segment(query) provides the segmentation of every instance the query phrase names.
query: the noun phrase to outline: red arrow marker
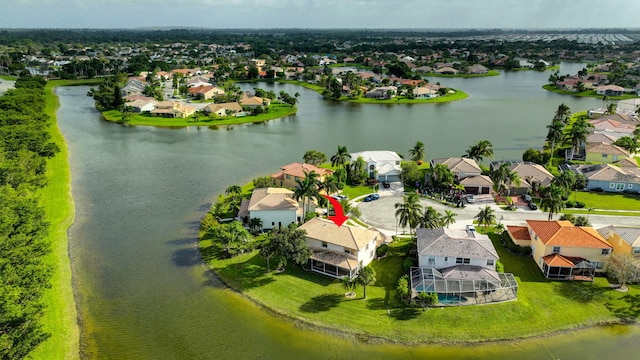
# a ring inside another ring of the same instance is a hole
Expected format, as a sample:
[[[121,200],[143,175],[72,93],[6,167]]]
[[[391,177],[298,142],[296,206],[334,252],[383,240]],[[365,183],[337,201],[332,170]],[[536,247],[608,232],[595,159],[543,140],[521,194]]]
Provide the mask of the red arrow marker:
[[[349,217],[344,215],[344,211],[340,203],[335,199],[326,195],[323,195],[333,206],[335,214],[334,216],[328,216],[329,220],[332,220],[337,226],[341,226],[348,218]]]

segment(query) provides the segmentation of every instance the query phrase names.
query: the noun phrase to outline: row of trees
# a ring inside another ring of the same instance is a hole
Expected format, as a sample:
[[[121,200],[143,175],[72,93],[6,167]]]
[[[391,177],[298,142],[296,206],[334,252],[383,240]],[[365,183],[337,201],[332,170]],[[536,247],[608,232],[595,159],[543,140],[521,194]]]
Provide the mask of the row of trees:
[[[59,150],[56,144],[50,141],[48,130],[49,118],[44,112],[45,102],[44,88],[46,81],[40,77],[23,76],[16,81],[15,88],[8,91],[0,100],[0,320],[0,359],[17,359],[25,357],[50,335],[42,330],[41,319],[46,309],[42,300],[43,292],[49,287],[52,268],[45,259],[50,251],[50,245],[45,239],[48,229],[44,211],[39,202],[38,191],[46,186],[47,159],[53,157]]]

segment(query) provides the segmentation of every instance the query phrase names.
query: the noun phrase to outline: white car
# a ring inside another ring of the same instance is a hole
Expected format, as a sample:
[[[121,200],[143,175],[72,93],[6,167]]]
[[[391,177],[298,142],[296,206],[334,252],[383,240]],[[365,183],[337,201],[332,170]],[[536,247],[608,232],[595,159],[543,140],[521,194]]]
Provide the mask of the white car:
[[[468,203],[473,203],[475,202],[475,198],[474,195],[469,194],[468,193],[465,197]]]

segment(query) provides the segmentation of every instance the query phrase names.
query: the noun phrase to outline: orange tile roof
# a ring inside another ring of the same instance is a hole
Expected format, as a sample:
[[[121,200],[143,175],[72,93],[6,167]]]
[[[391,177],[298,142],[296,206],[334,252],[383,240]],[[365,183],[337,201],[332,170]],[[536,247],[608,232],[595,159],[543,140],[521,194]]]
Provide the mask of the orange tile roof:
[[[575,265],[572,261],[565,257],[559,254],[549,254],[551,255],[547,255],[542,258],[545,263],[550,266],[557,267],[571,267],[571,268],[575,267]]]
[[[313,171],[317,173],[317,174],[321,176],[333,173],[333,170],[321,168],[310,164],[302,163],[295,162],[281,167],[283,173],[299,177],[300,178],[306,178],[305,173],[309,173]]]
[[[568,221],[555,221],[533,220],[527,220],[528,225],[539,238],[546,246],[564,246],[575,247],[598,248],[613,248],[596,230],[591,227],[576,227]]]
[[[530,234],[527,226],[507,226],[507,229],[514,239],[521,240],[531,240]]]

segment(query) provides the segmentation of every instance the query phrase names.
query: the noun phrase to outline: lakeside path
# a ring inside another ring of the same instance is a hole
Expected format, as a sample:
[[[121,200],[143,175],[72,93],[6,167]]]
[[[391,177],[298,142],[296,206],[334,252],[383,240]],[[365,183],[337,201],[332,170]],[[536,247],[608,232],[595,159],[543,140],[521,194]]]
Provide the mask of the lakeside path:
[[[473,223],[474,218],[482,208],[488,205],[494,210],[497,222],[502,218],[501,223],[507,225],[525,225],[525,220],[548,220],[548,213],[537,210],[530,210],[525,207],[518,207],[516,211],[503,210],[492,201],[484,201],[479,199],[473,204],[468,204],[463,208],[450,207],[426,198],[421,198],[420,202],[422,206],[430,206],[440,212],[448,209],[458,215],[455,218],[456,222],[449,227],[454,229],[461,228]],[[396,235],[395,204],[403,201],[403,193],[398,191],[380,191],[380,199],[375,201],[357,203],[361,213],[360,220],[369,225],[373,226],[387,235]],[[610,225],[625,226],[638,226],[639,218],[634,216],[595,215],[591,214],[589,219],[595,229]],[[404,230],[397,226],[397,233],[401,234]],[[558,219],[560,215],[554,214],[554,220]]]

